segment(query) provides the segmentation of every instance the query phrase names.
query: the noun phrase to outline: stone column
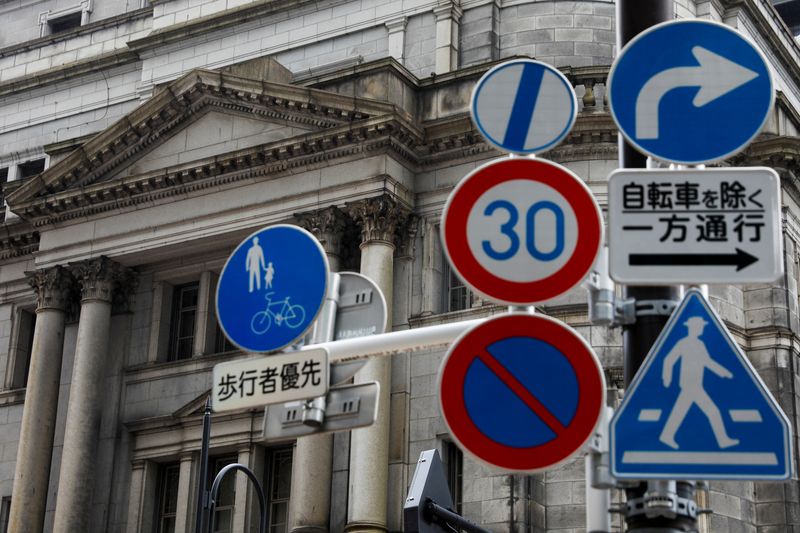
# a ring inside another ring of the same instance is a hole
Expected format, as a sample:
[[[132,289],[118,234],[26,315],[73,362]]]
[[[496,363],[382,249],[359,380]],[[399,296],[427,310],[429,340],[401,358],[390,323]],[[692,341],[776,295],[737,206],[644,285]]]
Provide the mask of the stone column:
[[[433,10],[436,20],[435,74],[442,74],[458,69],[458,55],[460,20],[463,12],[456,0],[440,0],[438,5]]]
[[[346,532],[387,532],[388,473],[390,413],[391,363],[390,358],[377,358],[369,361],[355,376],[355,382],[379,381],[380,385],[378,416],[375,424],[367,428],[353,430],[351,434],[349,500],[348,522],[345,528]],[[393,261],[396,231],[409,212],[388,195],[359,202],[349,206],[350,213],[362,227],[361,262],[361,273],[372,279],[384,293],[389,313],[388,324],[392,325]]]
[[[112,303],[125,302],[133,284],[127,282],[134,277],[131,272],[115,262],[105,257],[78,262],[70,265],[73,274],[81,285],[81,306],[67,416],[54,522],[54,533],[72,533],[80,531],[87,531],[92,500],[92,488],[94,484],[94,465],[102,411],[104,403],[105,373],[111,319]]]
[[[58,266],[25,274],[37,295],[37,316],[32,347],[30,366],[22,417],[9,521],[9,531],[17,533],[40,533],[43,527],[50,473],[51,458],[56,420],[63,347],[65,314],[67,302],[73,287],[73,278],[66,269]]]
[[[327,532],[331,503],[331,491],[333,440],[333,434],[305,436],[297,439],[293,460],[289,517],[289,530],[294,533]],[[315,212],[296,215],[299,225],[313,234],[322,244],[328,258],[331,272],[338,271],[340,263],[341,241],[345,226],[345,215],[335,206]]]
[[[175,528],[175,533],[192,533],[194,521],[194,500],[197,492],[196,487],[197,483],[196,476],[197,469],[194,463],[194,453],[190,452],[186,452],[180,456],[180,463],[176,517]]]

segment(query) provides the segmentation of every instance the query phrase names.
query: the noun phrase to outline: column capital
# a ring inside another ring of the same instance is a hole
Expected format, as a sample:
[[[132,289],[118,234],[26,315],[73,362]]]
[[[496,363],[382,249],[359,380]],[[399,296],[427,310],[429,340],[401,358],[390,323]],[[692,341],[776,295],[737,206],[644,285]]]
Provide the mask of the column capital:
[[[341,256],[342,239],[347,223],[347,217],[338,207],[334,206],[329,207],[309,212],[299,213],[294,215],[298,225],[311,233],[319,240],[327,254]]]
[[[404,31],[407,25],[408,17],[406,16],[399,16],[388,20],[385,22],[385,26],[390,34],[402,31]]]
[[[94,259],[89,259],[69,264],[71,272],[77,280],[81,289],[81,301],[102,301],[114,304],[115,307],[120,307],[125,311],[128,307],[128,298],[137,285],[136,272],[105,256],[101,256]]]
[[[463,11],[458,2],[453,0],[440,0],[437,6],[432,9],[437,22],[444,20],[452,19],[459,22],[463,13]]]
[[[407,220],[411,212],[406,206],[400,204],[391,196],[385,194],[381,196],[366,199],[348,204],[347,209],[352,218],[361,225],[362,246],[374,242],[382,242],[394,246],[397,232]]]
[[[39,269],[32,272],[24,272],[27,278],[29,283],[36,293],[37,297],[37,310],[46,309],[52,309],[62,311],[66,311],[67,305],[73,292],[76,288],[74,276],[65,268],[61,266],[55,266],[49,268]]]

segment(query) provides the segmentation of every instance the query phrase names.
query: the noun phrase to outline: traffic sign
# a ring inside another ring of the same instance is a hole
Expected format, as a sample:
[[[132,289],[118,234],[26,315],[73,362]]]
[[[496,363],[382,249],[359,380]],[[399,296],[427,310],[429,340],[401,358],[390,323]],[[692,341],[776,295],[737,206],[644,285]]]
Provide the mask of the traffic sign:
[[[441,412],[452,436],[463,449],[487,464],[507,470],[533,472],[551,467],[566,460],[583,446],[592,435],[605,403],[605,381],[600,363],[587,342],[570,328],[554,319],[544,316],[513,313],[492,318],[467,331],[454,342],[441,364],[438,386]]]
[[[315,434],[320,434],[366,427],[374,424],[377,416],[380,386],[378,382],[365,382],[356,384],[342,385],[331,388],[326,397],[326,404],[325,416],[321,424],[310,424],[304,423],[303,415],[307,402],[303,401],[290,402],[280,405],[270,405],[266,407],[263,420],[262,437],[265,444]]]
[[[664,328],[630,386],[620,407],[611,422],[610,445],[612,474],[619,478],[644,479],[788,479],[791,474],[791,427],[788,420],[746,357],[735,342],[719,317],[699,291],[691,289]]]
[[[591,269],[600,248],[603,229],[601,212],[591,192],[579,178],[563,167],[542,159],[515,158],[496,160],[482,166],[469,174],[458,184],[449,197],[443,211],[441,228],[444,250],[453,269],[470,288],[489,299],[512,305],[525,305],[545,301],[558,296],[581,282]]]
[[[654,26],[636,36],[622,50],[613,65],[608,77],[610,109],[619,129],[629,142],[644,153],[663,160],[686,164],[699,164],[722,160],[740,151],[759,133],[772,107],[774,96],[773,85],[767,61],[759,49],[740,33],[728,26],[710,21],[693,19],[671,21]]]
[[[234,251],[225,264],[218,283],[216,302],[217,318],[222,331],[231,342],[244,350],[255,352],[268,352],[278,350],[301,338],[312,325],[324,302],[328,278],[328,264],[326,255],[320,243],[306,230],[292,225],[275,225],[260,230],[247,237]]]
[[[779,177],[774,170],[764,167],[699,169],[697,170],[617,170],[609,176],[609,222],[610,276],[618,282],[652,284],[772,282],[783,273],[780,190]]]
[[[577,113],[577,101],[572,85],[560,71],[545,63],[528,59],[520,59],[503,63],[489,70],[478,82],[474,90],[470,108],[474,122],[486,140],[501,150],[519,153],[534,153],[548,150],[562,141],[574,125]]]
[[[329,386],[328,355],[327,350],[323,348],[293,352],[266,357],[226,362],[215,365],[213,371],[212,406],[215,412],[254,407],[261,407],[268,404],[285,402],[325,395]]]
[[[334,331],[334,340],[346,339],[384,333],[386,329],[387,309],[385,298],[377,284],[369,278],[361,274],[349,272],[341,272],[340,279],[337,310]]]

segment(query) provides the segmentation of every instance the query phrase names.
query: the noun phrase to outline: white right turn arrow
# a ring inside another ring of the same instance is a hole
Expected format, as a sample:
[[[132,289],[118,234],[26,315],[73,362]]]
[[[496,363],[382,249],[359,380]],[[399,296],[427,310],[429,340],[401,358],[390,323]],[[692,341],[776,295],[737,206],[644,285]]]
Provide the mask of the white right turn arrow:
[[[695,107],[701,107],[758,77],[758,73],[746,68],[739,64],[699,46],[695,46],[691,51],[699,63],[699,66],[677,67],[660,72],[648,80],[641,89],[636,101],[636,139],[659,139],[659,104],[664,95],[677,87],[700,87],[692,102]]]

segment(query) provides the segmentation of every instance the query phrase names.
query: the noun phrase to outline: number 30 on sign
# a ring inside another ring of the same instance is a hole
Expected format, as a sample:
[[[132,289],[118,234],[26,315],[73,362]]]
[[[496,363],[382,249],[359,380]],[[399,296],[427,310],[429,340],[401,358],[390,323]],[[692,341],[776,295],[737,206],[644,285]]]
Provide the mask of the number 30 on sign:
[[[443,213],[442,238],[448,260],[461,279],[472,289],[487,298],[510,305],[524,305],[546,301],[566,292],[584,279],[594,263],[602,240],[603,225],[600,211],[591,192],[579,178],[563,167],[541,159],[514,158],[493,161],[475,170],[463,179],[449,197]]]

